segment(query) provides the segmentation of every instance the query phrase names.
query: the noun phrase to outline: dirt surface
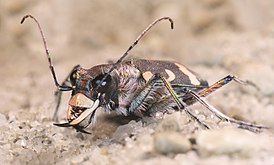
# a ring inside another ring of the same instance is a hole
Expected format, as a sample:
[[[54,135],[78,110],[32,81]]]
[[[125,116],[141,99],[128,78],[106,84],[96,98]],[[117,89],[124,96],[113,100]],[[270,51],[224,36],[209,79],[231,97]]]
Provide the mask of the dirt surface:
[[[251,87],[243,86],[233,82],[208,97],[207,101],[223,112],[232,117],[242,120],[274,127],[274,20],[274,2],[270,0],[215,0],[133,1],[113,1],[107,0],[99,1],[82,1],[64,0],[54,1],[15,0],[11,1],[0,1],[0,59],[1,63],[0,76],[0,127],[1,131],[0,140],[0,154],[1,164],[137,164],[224,164],[274,164],[274,129],[264,130],[258,133],[238,129],[236,125],[224,122],[220,122],[214,117],[202,106],[198,104],[189,108],[200,118],[214,129],[205,130],[186,116],[184,112],[167,115],[161,120],[150,119],[145,123],[106,113],[102,110],[94,127],[90,129],[91,135],[82,134],[70,128],[60,128],[53,125],[52,118],[55,106],[54,97],[55,88],[48,67],[39,31],[33,21],[28,20],[21,26],[20,19],[26,14],[32,14],[39,20],[46,36],[59,81],[63,80],[74,65],[79,64],[87,68],[95,65],[117,60],[146,26],[158,17],[169,16],[175,21],[175,29],[171,31],[168,22],[162,22],[152,29],[149,33],[130,53],[130,57],[152,59],[171,60],[185,64],[208,80],[211,84],[229,74],[235,75],[242,79],[247,79],[255,83],[260,89],[259,91]],[[60,109],[59,119],[65,122],[67,105],[70,94],[65,92]]]

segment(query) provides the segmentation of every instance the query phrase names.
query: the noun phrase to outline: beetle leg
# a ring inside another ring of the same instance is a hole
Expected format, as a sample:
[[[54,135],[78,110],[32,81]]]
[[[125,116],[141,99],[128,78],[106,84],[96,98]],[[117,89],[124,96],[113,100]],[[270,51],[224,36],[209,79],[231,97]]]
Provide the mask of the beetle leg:
[[[61,102],[62,95],[62,91],[63,92],[65,91],[59,90],[57,89],[54,93],[55,97],[55,101],[56,105],[53,117],[53,121],[58,122],[58,113]],[[61,86],[67,88],[72,88],[72,86],[70,80],[70,76],[75,69],[79,67],[79,65],[74,66],[73,68],[62,83]]]
[[[221,119],[229,122],[237,124],[242,127],[245,128],[249,129],[251,127],[260,129],[263,128],[268,129],[269,127],[261,125],[257,125],[252,123],[246,122],[239,120],[234,119],[229,117],[224,114],[208,103],[197,94],[194,92],[190,90],[187,90],[189,91],[185,91],[190,94],[199,102],[209,110],[215,115]]]
[[[149,80],[146,84],[145,86],[133,100],[136,100],[130,104],[132,105],[130,106],[131,110],[135,110],[138,108],[136,107],[141,107],[145,105],[145,99],[150,96],[153,97],[157,97],[157,94],[156,96],[152,96],[153,91],[154,92],[157,93],[157,88],[163,88],[168,90],[168,92],[172,97],[176,103],[180,110],[184,110],[188,116],[189,116],[198,123],[202,126],[207,129],[209,129],[209,127],[192,113],[190,111],[187,107],[187,104],[186,104],[180,99],[179,98],[171,86],[167,81],[165,78],[158,74],[154,74]],[[155,106],[159,104],[159,102],[155,103],[154,104]],[[147,107],[147,109],[151,109],[153,107]],[[158,99],[163,100],[162,98],[158,98]],[[165,103],[161,104],[164,105],[164,104]]]
[[[208,103],[203,99],[200,96],[201,91],[199,94],[197,94],[191,90],[187,90],[186,88],[186,94],[188,93],[190,94],[199,102],[209,110],[215,115],[222,120],[229,121],[229,122],[237,124],[242,127],[248,129],[250,129],[250,127],[261,129],[262,128],[269,128],[269,127],[261,125],[257,125],[252,123],[242,121],[231,118],[227,116]],[[227,76],[214,84],[203,91],[206,91],[207,89],[211,89],[210,91],[212,92],[231,81],[232,80],[233,80],[241,84],[247,85],[251,85],[255,87],[256,87],[252,82],[240,80],[234,76],[227,75],[229,76]],[[180,108],[180,109],[185,108],[185,109],[186,113],[188,114],[198,122],[208,128],[208,127],[199,121],[197,117],[190,113],[185,107],[186,107],[186,105],[176,94],[169,83],[165,80],[165,78],[160,76],[160,77],[168,90]],[[207,92],[203,93],[206,94],[210,94]]]
[[[179,98],[175,92],[172,88],[171,86],[165,78],[161,76],[158,77],[163,81],[163,84],[164,82],[166,88],[169,92],[176,103],[178,105],[179,109],[184,110],[186,113],[188,115],[198,123],[202,126],[207,129],[210,129],[209,126],[208,126],[192,113],[191,113],[187,107],[187,104],[186,104],[180,99]]]
[[[212,85],[206,88],[197,94],[201,97],[204,97],[208,95],[218,89],[227,84],[233,80],[238,83],[244,85],[250,85],[257,89],[258,90],[260,89],[253,83],[249,81],[245,81],[241,80],[234,76],[229,75],[227,76],[222,79],[218,81]]]
[[[260,89],[252,82],[248,81],[244,81],[234,76],[229,75],[218,81],[212,85],[206,88],[197,94],[194,92],[190,90],[187,91],[187,93],[189,93],[198,101],[215,115],[220,119],[223,120],[238,124],[240,126],[258,128],[269,128],[267,127],[262,125],[258,125],[251,123],[238,120],[231,118],[227,116],[205,101],[205,100],[201,98],[206,96],[218,89],[227,84],[233,80],[238,83],[244,85],[248,85],[252,86],[258,90]]]

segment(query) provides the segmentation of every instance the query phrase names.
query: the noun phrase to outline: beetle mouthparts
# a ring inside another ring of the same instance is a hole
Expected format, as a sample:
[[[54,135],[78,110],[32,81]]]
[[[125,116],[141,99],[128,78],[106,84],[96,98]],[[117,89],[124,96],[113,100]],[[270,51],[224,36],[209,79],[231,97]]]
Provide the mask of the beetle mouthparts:
[[[70,123],[53,123],[53,125],[61,127],[70,127],[71,126]]]
[[[61,127],[71,127],[72,125],[69,124],[71,123],[53,123],[53,125]],[[82,128],[78,128],[77,126],[73,126],[76,130],[83,133],[90,134],[92,133],[86,131]]]
[[[93,102],[92,100],[93,104],[90,108],[77,107],[70,105],[68,111],[68,121],[70,122],[64,123],[54,123],[55,126],[64,127],[74,127],[77,131],[90,134],[90,133],[84,130],[83,129],[89,126],[92,121],[91,118],[95,118],[95,112],[96,110],[99,106],[99,100],[98,99]]]
[[[54,123],[55,126],[64,127],[73,127],[78,131],[84,133],[91,134],[83,129],[86,128],[87,128],[95,117],[95,113],[97,108],[98,108],[99,104],[99,100],[97,99],[94,103],[91,108],[86,108],[76,107],[70,106],[68,110],[70,115],[74,116],[74,119],[68,118],[69,122],[65,123]],[[78,115],[75,115],[76,114]]]
[[[69,124],[72,126],[76,125],[80,123],[90,115],[98,108],[99,104],[99,100],[97,99],[93,104],[91,108],[85,108],[84,111],[81,111],[79,116],[78,116],[70,121]],[[74,109],[70,106],[69,110],[70,110]]]

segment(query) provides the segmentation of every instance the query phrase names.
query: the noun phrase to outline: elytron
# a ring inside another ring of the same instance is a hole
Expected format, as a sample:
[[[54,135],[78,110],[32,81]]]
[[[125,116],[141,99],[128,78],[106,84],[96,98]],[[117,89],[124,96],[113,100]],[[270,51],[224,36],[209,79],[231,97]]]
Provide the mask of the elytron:
[[[228,75],[218,81],[212,85],[208,85],[207,81],[203,79],[197,74],[182,64],[166,61],[162,61],[139,59],[123,60],[139,41],[154,25],[163,20],[168,20],[173,30],[173,20],[168,17],[161,17],[150,24],[137,38],[116,63],[99,65],[86,69],[78,65],[73,68],[63,83],[59,84],[54,69],[43,32],[37,19],[31,15],[25,15],[21,21],[22,24],[26,18],[32,18],[38,26],[42,39],[55,85],[57,89],[56,95],[58,99],[54,117],[57,118],[57,114],[61,98],[61,93],[65,91],[71,91],[71,99],[70,97],[67,113],[67,123],[56,123],[53,125],[64,127],[73,127],[79,132],[90,133],[84,130],[96,121],[96,113],[99,107],[109,111],[115,111],[122,115],[127,115],[132,114],[141,117],[147,116],[154,117],[159,116],[176,111],[183,111],[202,126],[207,129],[210,127],[192,113],[188,106],[198,102],[209,110],[221,120],[230,122],[247,129],[255,128],[259,129],[268,127],[238,120],[229,117],[219,111],[204,100],[204,97],[233,80],[238,83],[255,86],[250,81],[244,81],[239,79],[234,76]]]

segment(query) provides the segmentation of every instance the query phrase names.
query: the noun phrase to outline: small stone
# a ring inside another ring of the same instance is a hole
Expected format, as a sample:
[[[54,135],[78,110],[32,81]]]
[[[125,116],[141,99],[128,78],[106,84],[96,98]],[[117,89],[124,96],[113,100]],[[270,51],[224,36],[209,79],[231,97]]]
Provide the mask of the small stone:
[[[221,129],[211,130],[206,130],[199,133],[196,138],[198,151],[200,155],[205,156],[215,155],[228,154],[226,155],[238,154],[244,157],[252,156],[251,155],[253,152],[254,154],[256,150],[260,148],[261,142],[255,135],[255,134],[250,132],[246,130],[237,129],[233,128],[225,128]]]
[[[137,133],[139,128],[140,126],[141,128],[141,122],[137,123],[136,121],[130,121],[129,123],[118,127],[115,132],[114,132],[112,136],[112,140],[116,141],[117,142],[124,142],[125,138],[133,135]]]
[[[168,154],[173,153],[175,154],[180,153],[184,153],[190,150],[192,146],[189,140],[180,134],[175,132],[169,132],[168,131],[164,132],[158,133],[154,135],[154,147],[157,152],[164,154]]]
[[[166,114],[164,118],[157,127],[157,132],[166,131],[173,131],[177,132],[181,130],[183,125],[184,125],[188,122],[188,118],[180,113],[181,112],[176,112],[172,114]]]
[[[80,155],[76,156],[71,159],[71,163],[74,164],[82,164],[80,163],[84,162],[85,158],[84,155]]]
[[[100,148],[100,153],[103,155],[108,155],[109,153],[109,149],[107,147],[104,147]]]
[[[0,114],[0,126],[6,126],[7,124],[7,120],[5,115],[1,113]]]
[[[23,147],[26,147],[27,144],[25,139],[21,138],[20,139],[16,139],[15,142],[15,144],[19,145]]]
[[[32,128],[36,128],[40,126],[41,125],[38,121],[34,121],[30,123],[30,125]]]
[[[109,163],[110,161],[109,157],[107,155],[101,154],[100,148],[96,148],[90,152],[86,153],[81,153],[83,154],[79,155],[79,158],[75,158],[75,161],[74,159],[75,164],[92,164],[101,165],[112,164],[116,164],[114,163]],[[77,163],[79,162],[81,161],[81,163]],[[79,161],[76,161],[77,160]]]

